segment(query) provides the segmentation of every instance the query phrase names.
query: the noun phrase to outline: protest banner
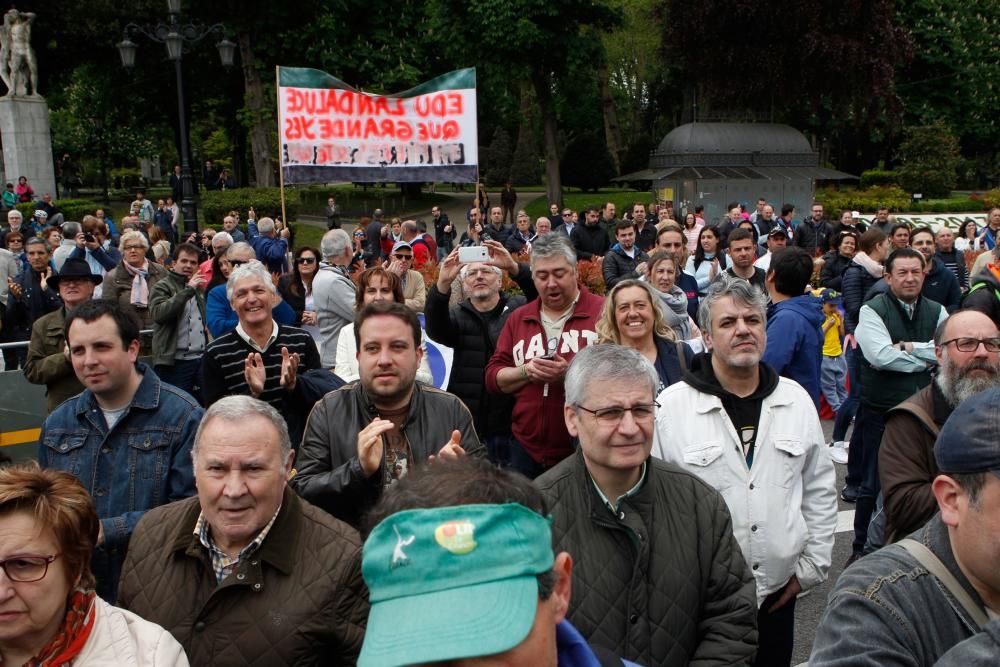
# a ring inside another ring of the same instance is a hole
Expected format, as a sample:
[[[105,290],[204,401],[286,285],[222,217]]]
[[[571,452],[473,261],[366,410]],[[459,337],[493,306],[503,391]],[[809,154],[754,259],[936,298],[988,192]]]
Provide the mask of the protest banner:
[[[392,95],[374,95],[359,91],[327,73],[316,69],[278,67],[279,150],[283,185],[340,181],[365,182],[473,182],[477,181],[478,151],[475,70],[471,68],[450,72],[404,92]]]

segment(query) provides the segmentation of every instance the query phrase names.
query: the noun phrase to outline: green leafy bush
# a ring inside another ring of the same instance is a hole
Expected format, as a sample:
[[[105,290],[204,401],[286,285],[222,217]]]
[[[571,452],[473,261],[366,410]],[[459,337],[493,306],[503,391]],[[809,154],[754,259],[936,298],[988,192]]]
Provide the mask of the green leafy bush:
[[[899,170],[899,181],[901,186],[910,193],[921,193],[925,197],[947,197],[957,182],[957,170],[962,158],[958,139],[947,125],[940,121],[929,125],[911,127],[906,129],[903,142],[897,154],[903,166]]]
[[[992,189],[982,194],[981,199],[984,206],[984,210],[988,210],[996,207],[1000,207],[1000,189]]]
[[[862,172],[860,178],[860,187],[862,190],[877,186],[890,186],[899,184],[899,176],[897,172],[879,169],[872,169]]]
[[[86,215],[93,215],[98,208],[102,208],[102,205],[94,201],[83,199],[61,199],[55,201],[55,206],[63,213],[65,221],[80,221]],[[17,208],[22,214],[25,219],[31,218],[39,207],[37,203],[33,202],[17,204]]]
[[[911,212],[928,213],[967,213],[980,212],[984,210],[984,202],[979,199],[972,199],[968,197],[954,197],[950,198],[916,202],[910,206]]]
[[[203,193],[200,199],[200,204],[205,224],[219,224],[230,210],[239,210],[244,218],[249,207],[254,207],[258,220],[262,217],[281,217],[281,201],[279,188],[238,188],[238,189],[211,191]],[[285,188],[287,220],[295,220],[298,214],[300,204],[299,191]]]
[[[862,190],[845,190],[823,189],[817,190],[815,197],[829,213],[833,215],[845,210],[855,210],[865,213],[875,213],[880,206],[887,206],[894,211],[908,210],[910,206],[910,196],[898,186],[880,186]]]

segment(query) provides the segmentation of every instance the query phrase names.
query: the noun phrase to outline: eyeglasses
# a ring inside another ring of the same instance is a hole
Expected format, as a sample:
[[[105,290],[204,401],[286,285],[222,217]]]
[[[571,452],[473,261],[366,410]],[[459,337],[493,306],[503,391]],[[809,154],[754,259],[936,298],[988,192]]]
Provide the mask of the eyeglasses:
[[[313,257],[300,257],[296,259],[296,263],[300,265],[308,265],[315,264],[317,260]]]
[[[235,268],[243,265],[248,263],[250,261],[248,260],[235,260],[229,259],[231,260],[227,260],[232,267]]]
[[[145,247],[141,245],[129,245],[124,247],[125,252],[126,251],[137,250],[145,250]]]
[[[988,352],[1000,352],[1000,337],[981,339],[969,337],[961,337],[945,341],[940,344],[942,347],[954,343],[958,350],[964,352],[975,352],[981,343]]]
[[[49,565],[57,558],[59,554],[48,556],[15,556],[0,562],[0,567],[11,581],[23,583],[28,583],[41,580],[46,576]]]
[[[635,405],[630,408],[625,408],[616,406],[592,410],[580,405],[575,406],[594,415],[597,420],[607,425],[617,424],[621,422],[626,412],[631,412],[633,418],[636,422],[645,423],[650,421],[654,418],[656,409],[661,406],[655,401],[651,404],[643,404]]]
[[[405,254],[397,253],[393,255],[396,259],[403,261],[412,260],[413,256],[412,254]]]

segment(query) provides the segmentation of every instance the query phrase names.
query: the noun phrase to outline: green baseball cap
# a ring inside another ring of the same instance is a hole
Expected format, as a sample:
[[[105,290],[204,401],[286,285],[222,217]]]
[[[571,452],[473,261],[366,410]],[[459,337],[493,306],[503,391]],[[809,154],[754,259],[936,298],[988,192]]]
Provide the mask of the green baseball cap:
[[[537,575],[551,570],[554,564],[550,520],[517,503],[497,505],[469,505],[404,511],[387,517],[373,529],[363,547],[362,573],[370,592],[371,609],[358,665],[386,667],[498,654],[517,646],[527,637],[534,623],[538,602]]]

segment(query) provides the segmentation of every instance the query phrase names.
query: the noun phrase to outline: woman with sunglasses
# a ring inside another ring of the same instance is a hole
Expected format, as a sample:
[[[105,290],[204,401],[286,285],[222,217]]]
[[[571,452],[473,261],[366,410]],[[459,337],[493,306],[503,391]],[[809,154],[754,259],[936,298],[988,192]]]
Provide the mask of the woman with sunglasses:
[[[188,666],[182,646],[163,628],[97,597],[94,590],[95,581],[90,569],[90,556],[97,542],[100,522],[90,496],[74,476],[64,472],[41,469],[35,464],[0,468],[0,664],[11,665],[94,667],[108,665],[141,666]]]
[[[300,327],[309,332],[319,348],[321,338],[316,316],[316,308],[312,291],[313,280],[319,267],[319,252],[310,247],[304,246],[296,250],[293,271],[281,277],[278,284],[278,290],[282,297],[295,312],[296,318],[295,325]]]

